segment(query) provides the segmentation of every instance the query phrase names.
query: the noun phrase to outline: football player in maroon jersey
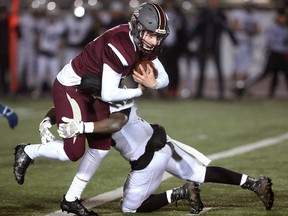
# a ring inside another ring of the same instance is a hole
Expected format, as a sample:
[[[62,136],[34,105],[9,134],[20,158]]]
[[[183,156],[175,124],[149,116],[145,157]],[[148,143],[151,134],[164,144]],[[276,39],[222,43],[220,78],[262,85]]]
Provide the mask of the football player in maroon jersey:
[[[157,89],[162,88],[167,86],[169,82],[167,73],[158,58],[162,43],[169,34],[168,21],[166,14],[159,5],[152,3],[143,3],[134,11],[128,24],[119,25],[105,32],[86,45],[82,52],[69,62],[58,74],[55,80],[52,91],[56,120],[57,125],[63,122],[62,117],[66,117],[80,121],[86,122],[83,126],[83,133],[73,138],[62,139],[65,142],[54,140],[50,141],[44,145],[40,144],[27,145],[22,143],[15,148],[14,174],[18,184],[23,184],[26,171],[28,167],[36,157],[44,157],[66,161],[76,161],[83,156],[77,174],[72,183],[72,187],[75,185],[82,187],[86,186],[100,165],[103,158],[108,154],[111,144],[111,134],[99,134],[91,133],[94,129],[94,122],[108,118],[110,113],[109,109],[111,102],[122,101],[128,100],[142,95],[142,86]],[[158,72],[157,78],[147,75],[146,73],[135,75],[134,78],[139,84],[137,88],[130,88],[124,89],[119,87],[120,80],[131,72],[135,64],[143,59],[152,60]],[[88,211],[76,197],[69,197],[65,196],[61,206],[62,210],[80,215],[99,215],[92,211]],[[101,90],[101,100],[96,100],[95,94],[99,93],[99,85]],[[86,138],[89,147],[85,155],[85,144]],[[89,172],[86,171],[89,162]],[[91,167],[91,160],[93,160],[93,167]]]

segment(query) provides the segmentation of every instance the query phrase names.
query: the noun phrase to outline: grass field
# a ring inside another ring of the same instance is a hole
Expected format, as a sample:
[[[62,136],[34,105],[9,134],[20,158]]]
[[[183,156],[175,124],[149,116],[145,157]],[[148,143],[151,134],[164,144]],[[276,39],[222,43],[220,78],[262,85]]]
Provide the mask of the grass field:
[[[142,117],[151,122],[156,122],[164,126],[170,136],[194,147],[208,155],[265,139],[278,136],[288,132],[288,100],[245,99],[240,101],[229,100],[225,101],[203,100],[153,100],[143,99],[138,101],[139,113]],[[18,144],[24,142],[39,143],[38,126],[48,108],[52,107],[52,101],[48,99],[34,100],[23,98],[1,100],[12,107],[19,113],[19,125],[12,131],[4,118],[0,118],[0,215],[40,215],[45,215],[59,209],[59,204],[62,197],[66,192],[76,172],[78,163],[56,161],[48,159],[38,159],[28,169],[24,185],[18,185],[14,179],[13,171],[14,147]],[[275,195],[274,208],[270,211],[266,211],[261,202],[254,193],[234,186],[204,183],[201,187],[201,194],[205,207],[213,208],[202,215],[217,216],[283,215],[288,215],[288,190],[287,183],[288,179],[287,164],[288,141],[284,141],[279,144],[220,160],[212,161],[211,165],[217,165],[254,176],[267,175],[272,178]],[[99,194],[121,187],[129,170],[129,166],[113,148],[94,178],[88,186],[83,195],[82,199],[88,199]],[[156,212],[144,215],[188,215],[189,207],[186,202],[179,201],[177,206],[170,205]],[[118,216],[122,214],[118,207],[120,198],[92,209],[102,215]],[[182,185],[183,181],[173,177],[163,182],[158,191],[161,191]]]

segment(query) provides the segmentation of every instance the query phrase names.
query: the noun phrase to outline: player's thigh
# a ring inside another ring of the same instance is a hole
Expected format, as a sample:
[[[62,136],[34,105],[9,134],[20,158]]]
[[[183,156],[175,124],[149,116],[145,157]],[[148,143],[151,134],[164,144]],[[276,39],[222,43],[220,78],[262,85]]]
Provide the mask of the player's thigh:
[[[55,110],[56,124],[62,123],[62,117],[66,117],[74,119],[78,121],[89,119],[89,115],[94,115],[90,114],[89,107],[89,100],[88,96],[82,95],[77,91],[76,87],[73,86],[69,87],[61,85],[57,80],[54,83],[52,91],[53,99]],[[64,149],[71,161],[75,161],[82,157],[85,151],[85,134],[80,134],[76,138],[64,139]]]
[[[165,153],[155,152],[153,159],[150,163],[145,169],[141,170],[134,170],[129,173],[124,186],[124,191],[122,203],[121,207],[123,212],[135,212],[141,205],[151,194],[155,192],[161,183],[162,179],[167,163],[169,159],[169,155]]]
[[[66,116],[64,117],[72,118],[78,121],[93,121],[95,118],[95,112],[90,104],[91,99],[90,96],[79,93],[76,86],[64,86],[56,79],[53,85],[52,92],[53,97],[53,101],[55,109],[56,120],[57,124],[58,124],[62,122],[62,117]]]
[[[189,180],[194,181],[199,183],[203,183],[204,181],[206,171],[206,167],[200,164],[190,155],[177,146],[173,144],[173,153],[167,165],[166,170],[168,172],[172,175],[184,180]]]

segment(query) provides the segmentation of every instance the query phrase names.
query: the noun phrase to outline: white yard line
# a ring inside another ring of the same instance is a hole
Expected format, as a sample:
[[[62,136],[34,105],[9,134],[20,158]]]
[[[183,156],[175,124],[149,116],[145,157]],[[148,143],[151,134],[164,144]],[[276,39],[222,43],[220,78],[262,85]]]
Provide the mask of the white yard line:
[[[212,209],[212,207],[204,207],[202,211],[198,214],[194,214],[190,213],[183,214],[186,216],[191,216],[200,215],[204,214]]]
[[[282,142],[288,140],[288,133],[279,136],[265,139],[252,143],[237,147],[233,148],[229,150],[209,155],[207,157],[213,161],[225,158],[231,157],[245,153],[253,151],[257,149],[263,148],[281,143]],[[112,191],[101,194],[98,195],[89,199],[82,203],[89,209],[90,209],[119,198],[122,197],[123,186]],[[56,211],[46,215],[47,216],[67,216],[67,213],[63,213],[61,212],[63,211],[60,210]],[[173,176],[165,172],[162,181],[163,181],[172,177]],[[207,207],[207,211],[211,210]]]

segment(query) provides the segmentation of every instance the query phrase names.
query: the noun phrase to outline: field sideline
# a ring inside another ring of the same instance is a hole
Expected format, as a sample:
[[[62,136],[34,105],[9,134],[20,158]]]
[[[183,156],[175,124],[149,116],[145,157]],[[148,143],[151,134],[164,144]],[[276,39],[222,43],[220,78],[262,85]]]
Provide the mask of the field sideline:
[[[272,137],[277,137],[288,132],[288,100],[281,100],[251,99],[247,98],[240,101],[234,100],[221,101],[211,100],[165,100],[145,99],[137,100],[140,116],[152,123],[158,123],[165,126],[167,133],[173,138],[187,144],[212,157],[214,153],[235,149],[236,154],[231,157],[225,157],[212,161],[211,165],[220,166],[253,176],[266,175],[272,178],[275,195],[274,208],[270,211],[266,211],[261,202],[254,193],[234,186],[204,183],[201,187],[201,196],[205,206],[211,209],[202,215],[215,216],[236,216],[251,215],[259,216],[266,215],[277,216],[288,215],[288,192],[287,183],[288,175],[286,166],[288,149],[287,140],[282,140],[276,145],[269,145],[264,148],[258,148],[253,151],[240,154],[240,147],[248,143],[254,143],[260,140],[268,140]],[[29,168],[23,185],[18,185],[14,179],[12,166],[14,158],[14,149],[17,144],[24,142],[39,143],[38,126],[46,112],[52,105],[51,99],[32,100],[25,98],[14,98],[12,99],[1,100],[15,109],[19,114],[19,124],[16,129],[12,130],[8,127],[6,120],[0,117],[0,215],[10,216],[43,216],[58,210],[61,198],[66,192],[77,170],[78,162],[62,162],[41,158],[37,159]],[[82,197],[86,202],[90,198],[122,187],[124,181],[129,169],[129,164],[122,159],[118,152],[112,149],[97,173],[84,192]],[[177,208],[174,204],[165,207],[156,212],[136,215],[168,216],[173,215],[188,215],[189,207],[186,202],[178,202]],[[92,209],[101,215],[118,216],[123,215],[118,207],[120,198],[100,205]],[[173,177],[163,181],[158,192],[177,187],[183,184],[182,180]],[[55,128],[51,129],[55,132]]]

